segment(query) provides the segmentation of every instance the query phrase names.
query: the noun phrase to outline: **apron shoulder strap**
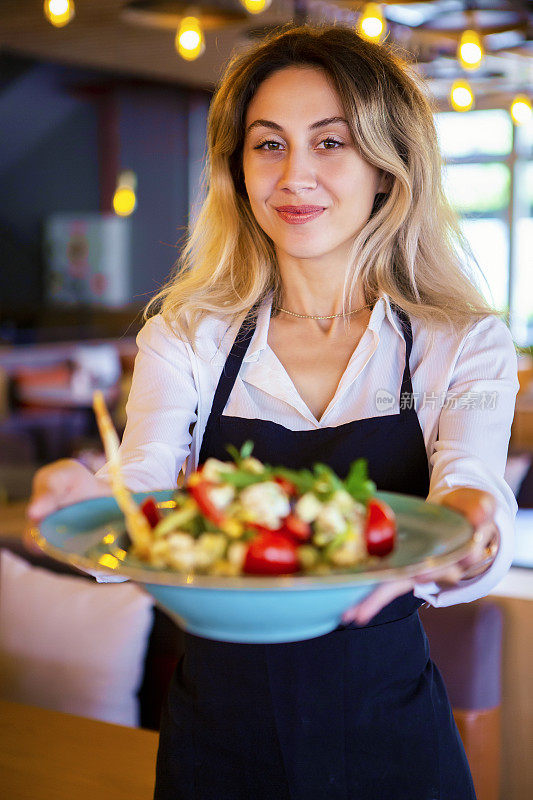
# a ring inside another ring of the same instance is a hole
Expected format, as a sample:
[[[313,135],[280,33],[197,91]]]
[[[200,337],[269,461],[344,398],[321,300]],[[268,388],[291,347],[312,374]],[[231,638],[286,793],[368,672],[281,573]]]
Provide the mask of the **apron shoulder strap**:
[[[411,408],[414,401],[409,361],[413,342],[412,329],[409,317],[406,311],[391,301],[391,306],[398,317],[401,329],[405,340],[406,346],[405,362],[400,394],[400,413],[404,413]],[[402,402],[402,396],[406,399]]]
[[[215,392],[210,415],[210,418],[215,418],[221,416],[227,402],[241,366],[242,362],[254,333],[256,326],[254,316],[259,303],[256,303],[247,314],[241,325],[225,363]]]

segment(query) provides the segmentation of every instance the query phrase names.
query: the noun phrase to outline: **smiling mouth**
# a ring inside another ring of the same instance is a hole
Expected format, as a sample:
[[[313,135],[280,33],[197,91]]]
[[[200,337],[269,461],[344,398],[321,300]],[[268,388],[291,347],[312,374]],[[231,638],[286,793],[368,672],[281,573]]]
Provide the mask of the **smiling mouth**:
[[[282,219],[290,224],[303,224],[316,218],[322,214],[325,210],[325,209],[321,207],[310,211],[288,210],[277,208],[276,210],[278,214]]]

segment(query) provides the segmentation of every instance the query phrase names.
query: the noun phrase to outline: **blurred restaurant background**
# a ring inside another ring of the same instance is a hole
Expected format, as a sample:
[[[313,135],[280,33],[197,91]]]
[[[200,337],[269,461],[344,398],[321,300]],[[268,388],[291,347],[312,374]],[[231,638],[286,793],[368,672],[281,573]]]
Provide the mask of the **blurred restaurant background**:
[[[167,279],[203,197],[206,116],[213,90],[228,58],[286,22],[328,22],[351,26],[373,41],[390,41],[428,82],[443,159],[444,184],[479,267],[479,285],[485,296],[504,314],[518,349],[520,385],[506,476],[518,499],[517,553],[511,573],[491,598],[470,606],[433,633],[455,712],[464,714],[462,731],[481,800],[525,800],[533,795],[533,670],[531,638],[533,619],[533,229],[533,10],[531,2],[447,0],[371,3],[335,0],[76,0],[0,0],[0,545],[16,551],[35,469],[54,459],[74,456],[94,470],[104,462],[91,408],[93,390],[102,389],[118,429],[122,430],[143,306]],[[164,676],[170,673],[178,652],[165,646],[165,621],[156,636],[149,620],[141,644],[144,713],[138,724],[157,730],[157,714],[145,711],[152,700],[145,650],[148,640]],[[60,703],[30,695],[27,702],[64,710]],[[10,698],[4,672],[0,677],[0,696]],[[2,661],[2,623],[0,618],[0,674]]]

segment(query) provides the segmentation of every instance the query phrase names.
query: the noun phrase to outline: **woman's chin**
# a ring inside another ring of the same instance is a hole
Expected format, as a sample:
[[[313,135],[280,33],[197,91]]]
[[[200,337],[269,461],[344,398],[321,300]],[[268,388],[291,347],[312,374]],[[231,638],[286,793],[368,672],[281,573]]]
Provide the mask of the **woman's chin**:
[[[319,264],[323,262],[331,267],[333,258],[337,259],[339,257],[338,244],[337,246],[326,243],[321,244],[309,241],[303,241],[298,243],[292,242],[282,241],[273,240],[275,245],[278,256],[287,257],[293,259],[309,261],[315,261]]]

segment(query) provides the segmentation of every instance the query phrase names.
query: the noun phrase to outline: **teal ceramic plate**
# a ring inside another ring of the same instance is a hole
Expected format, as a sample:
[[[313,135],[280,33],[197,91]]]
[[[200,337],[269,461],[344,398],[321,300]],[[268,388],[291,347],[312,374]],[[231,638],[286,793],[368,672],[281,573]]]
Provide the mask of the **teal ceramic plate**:
[[[107,573],[129,578],[142,585],[179,624],[192,633],[209,638],[239,642],[269,643],[307,639],[332,631],[338,626],[344,610],[363,599],[377,583],[405,578],[439,567],[451,565],[468,553],[473,543],[473,529],[465,517],[445,507],[428,503],[417,497],[378,491],[377,496],[390,504],[397,516],[398,538],[394,552],[371,566],[323,575],[251,576],[230,577],[188,574],[146,565],[125,553],[126,537],[121,513],[113,497],[97,498],[63,508],[44,519],[34,533],[37,543],[52,557],[86,571]],[[155,497],[158,503],[168,503],[172,497],[171,490],[136,494],[138,503],[148,496]]]

